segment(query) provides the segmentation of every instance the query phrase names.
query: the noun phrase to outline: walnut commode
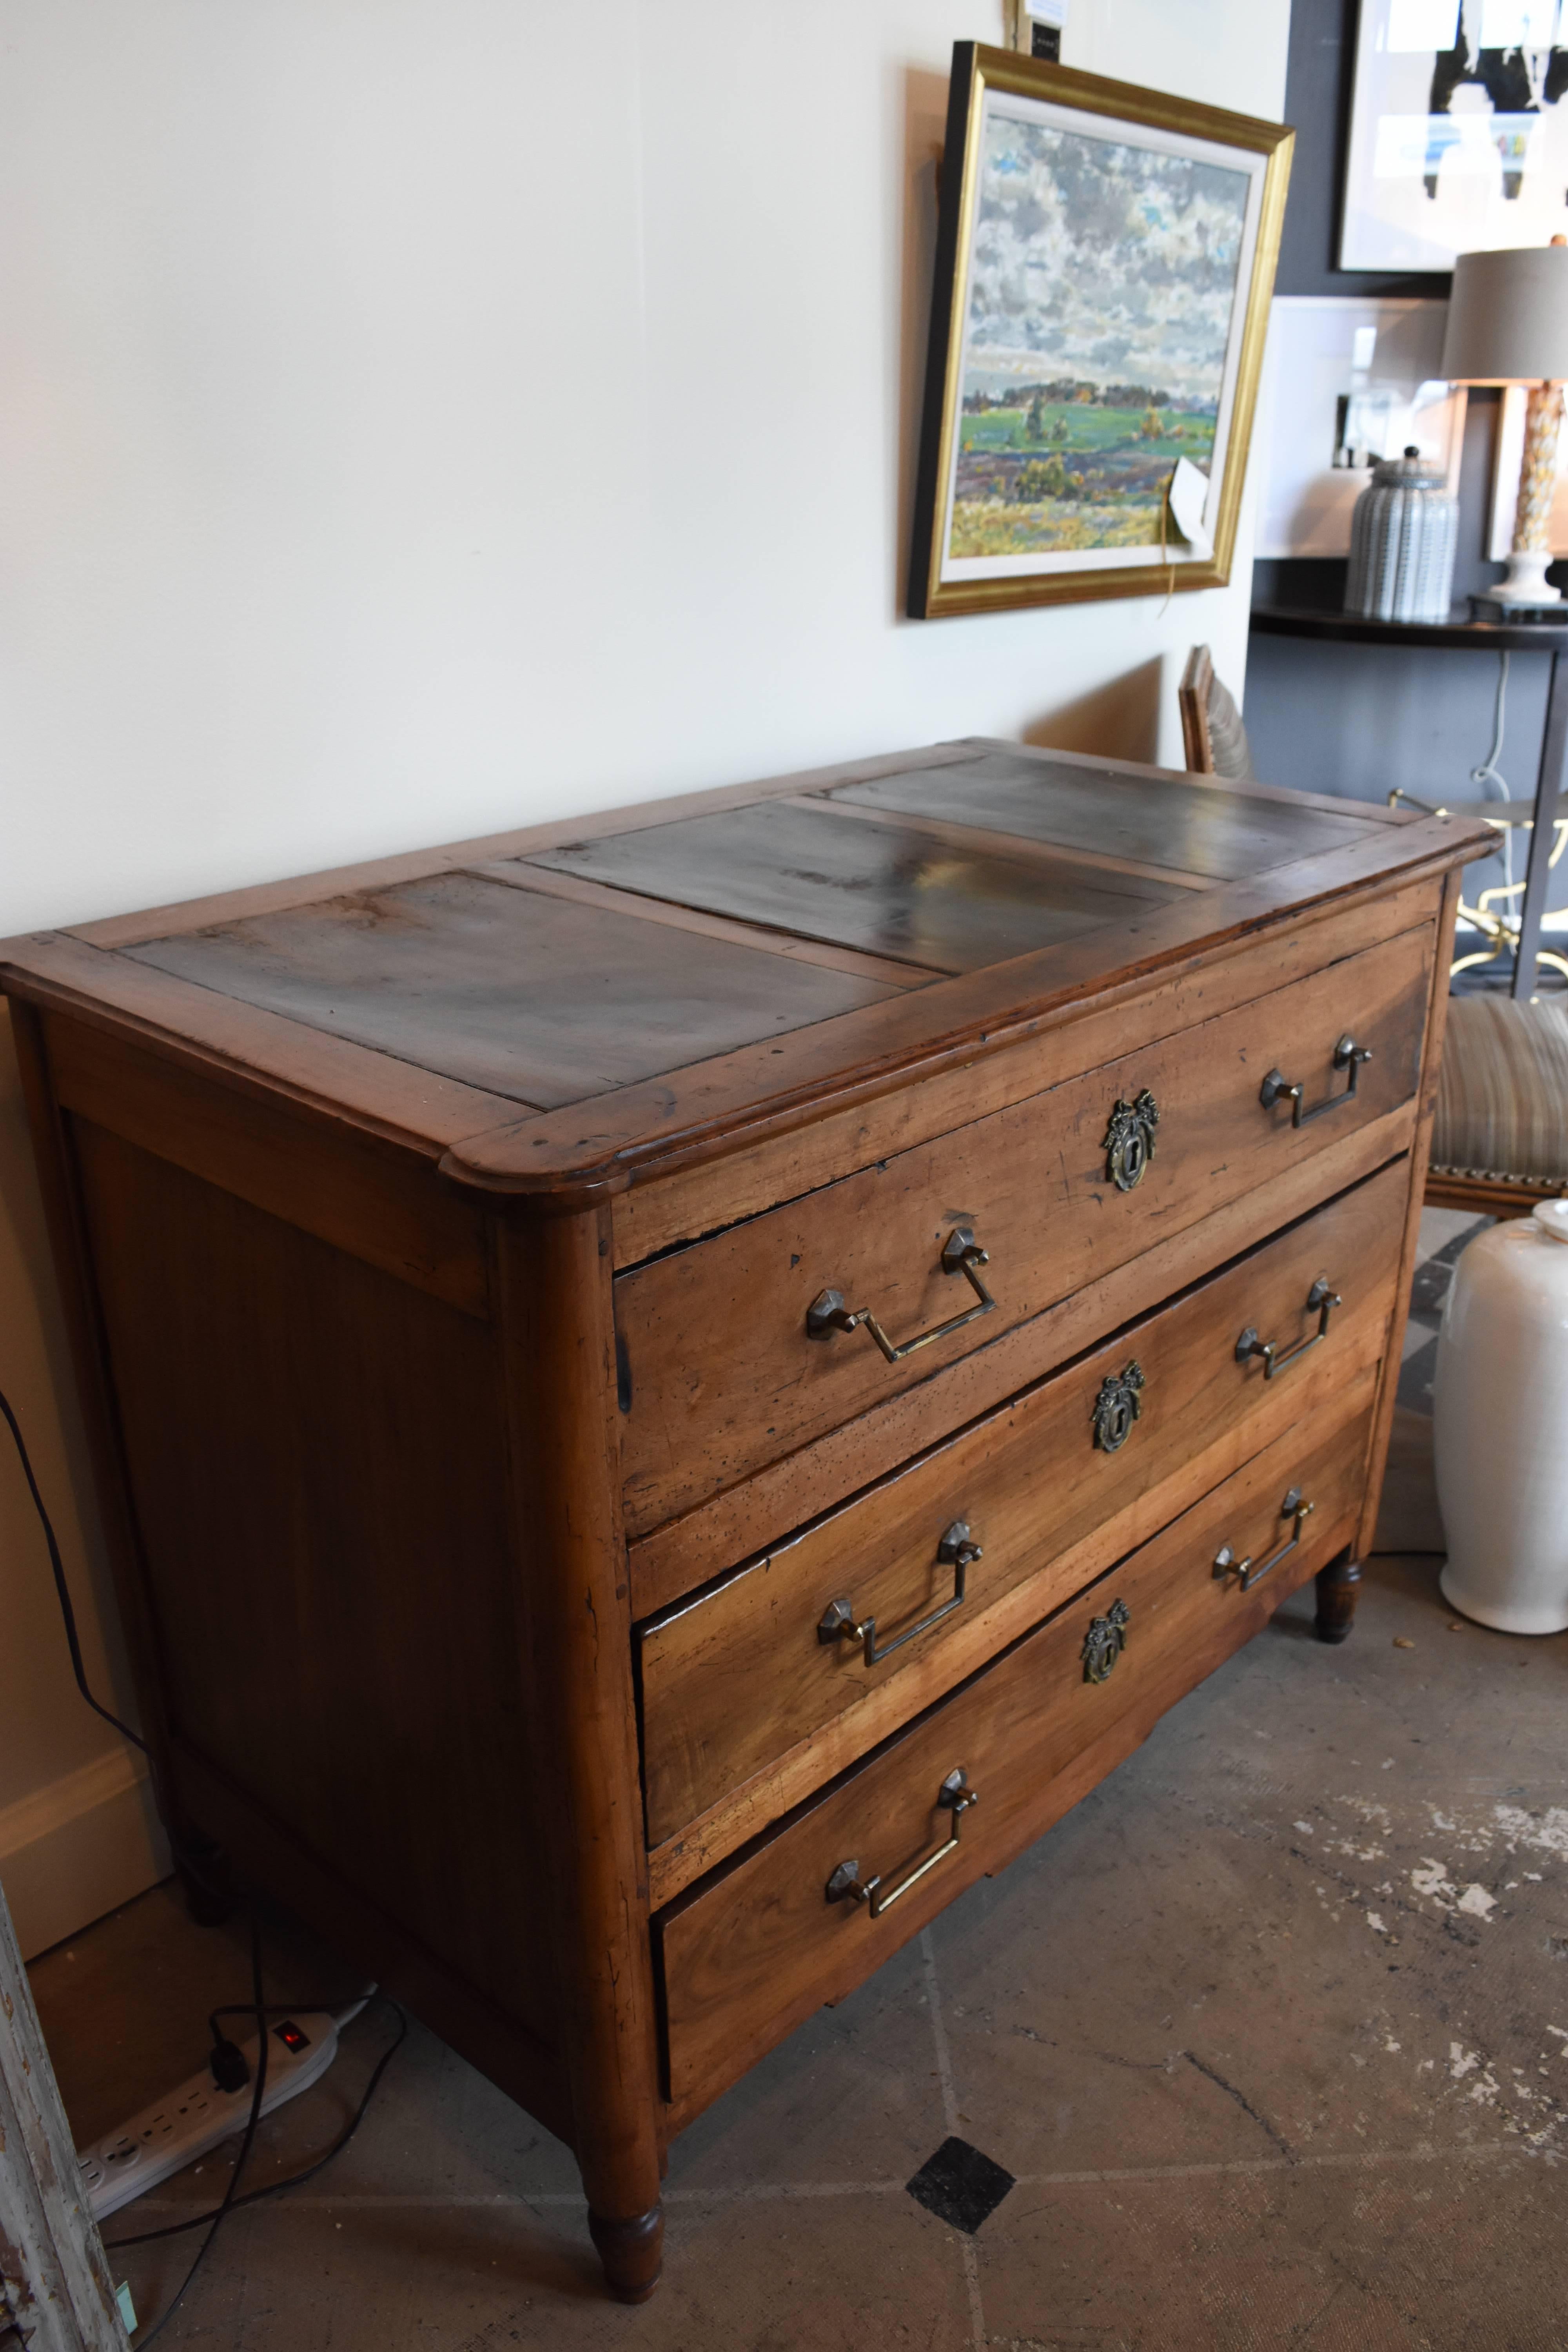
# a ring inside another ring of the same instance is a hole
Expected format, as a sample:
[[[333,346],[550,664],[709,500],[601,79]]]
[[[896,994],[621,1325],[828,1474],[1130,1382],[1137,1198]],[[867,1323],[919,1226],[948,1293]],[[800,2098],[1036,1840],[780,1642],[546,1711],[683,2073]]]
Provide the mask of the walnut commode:
[[[814,2008],[846,1994],[956,1895],[1039,1836],[1310,1575],[1327,1639],[1347,1633],[1384,1468],[1431,1111],[1458,867],[1493,837],[1464,823],[974,741],[618,813],[9,943],[0,968],[12,1012],[161,1801],[172,1822],[293,1906],[575,2150],[611,2285],[637,2300],[658,2277],[660,2176],[668,2139]]]

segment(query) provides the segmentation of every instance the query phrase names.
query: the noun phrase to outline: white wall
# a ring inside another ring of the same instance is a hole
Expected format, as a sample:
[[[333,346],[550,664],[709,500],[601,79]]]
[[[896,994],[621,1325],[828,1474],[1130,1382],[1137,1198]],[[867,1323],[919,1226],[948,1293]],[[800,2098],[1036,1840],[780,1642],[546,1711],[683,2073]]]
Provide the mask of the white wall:
[[[920,624],[899,617],[931,268],[932,177],[953,38],[1001,38],[1002,0],[0,0],[0,395],[10,476],[0,514],[0,931],[38,928],[588,807],[978,730],[1180,762],[1170,657],[1206,636],[1226,677],[1243,675],[1251,500],[1232,587],[1211,594]],[[76,1805],[114,1742],[72,1697],[20,1481],[0,1458],[0,1617],[9,1664],[0,1775],[0,1873],[26,1827],[40,1885],[50,1791],[102,1847],[102,1807]],[[0,1381],[26,1418],[79,1586],[104,1613],[100,1565],[9,1076],[0,1093]],[[1073,0],[1065,60],[1277,119],[1283,101],[1289,0]],[[12,1898],[25,1942],[63,1932],[127,1890],[87,1867],[45,1923]],[[154,1868],[143,1836],[129,1875]]]

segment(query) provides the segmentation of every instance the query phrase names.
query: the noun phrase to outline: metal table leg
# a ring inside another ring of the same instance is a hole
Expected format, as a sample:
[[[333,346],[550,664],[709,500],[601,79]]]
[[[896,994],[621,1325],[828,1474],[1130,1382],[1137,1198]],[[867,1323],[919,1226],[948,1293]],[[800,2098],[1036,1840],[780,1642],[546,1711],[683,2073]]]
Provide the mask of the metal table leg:
[[[1553,649],[1533,819],[1521,919],[1520,942],[1510,994],[1517,1000],[1528,1000],[1535,992],[1542,920],[1547,908],[1551,858],[1568,761],[1568,678],[1563,654]]]

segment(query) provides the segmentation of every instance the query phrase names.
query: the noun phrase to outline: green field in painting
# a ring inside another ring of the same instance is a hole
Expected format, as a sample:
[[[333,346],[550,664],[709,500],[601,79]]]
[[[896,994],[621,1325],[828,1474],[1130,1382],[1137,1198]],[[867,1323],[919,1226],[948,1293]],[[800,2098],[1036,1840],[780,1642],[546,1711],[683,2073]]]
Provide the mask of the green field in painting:
[[[1099,455],[1116,448],[1134,449],[1141,455],[1173,458],[1184,455],[1205,468],[1213,450],[1215,419],[1209,414],[1164,409],[1154,411],[1162,428],[1158,437],[1143,436],[1144,410],[1074,402],[1045,404],[1037,436],[1030,435],[1028,408],[1001,408],[961,415],[960,449],[976,454],[1008,452],[1024,456],[1063,455]]]
[[[1150,547],[1157,558],[1159,543],[1158,508],[1151,504],[1134,506],[1127,502],[1107,505],[1047,499],[1026,504],[998,501],[960,503],[954,510],[950,553],[958,558],[977,558],[1131,546]]]

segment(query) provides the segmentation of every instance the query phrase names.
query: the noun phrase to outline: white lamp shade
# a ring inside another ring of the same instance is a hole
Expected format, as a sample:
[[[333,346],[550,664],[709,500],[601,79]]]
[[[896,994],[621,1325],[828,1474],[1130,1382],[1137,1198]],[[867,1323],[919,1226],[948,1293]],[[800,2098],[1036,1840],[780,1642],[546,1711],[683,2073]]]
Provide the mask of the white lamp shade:
[[[1568,380],[1568,246],[1546,246],[1468,253],[1458,256],[1455,268],[1441,372],[1447,381],[1488,383]]]

